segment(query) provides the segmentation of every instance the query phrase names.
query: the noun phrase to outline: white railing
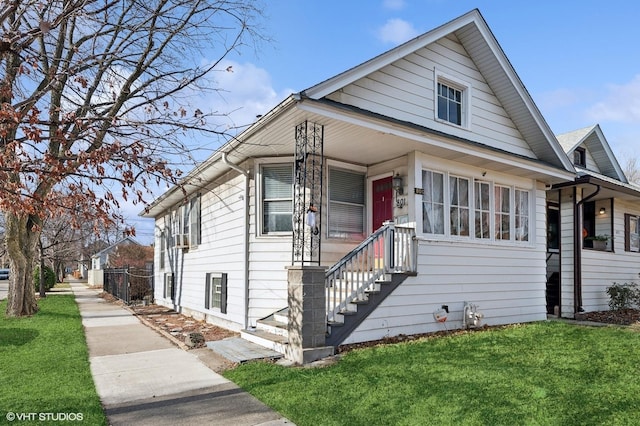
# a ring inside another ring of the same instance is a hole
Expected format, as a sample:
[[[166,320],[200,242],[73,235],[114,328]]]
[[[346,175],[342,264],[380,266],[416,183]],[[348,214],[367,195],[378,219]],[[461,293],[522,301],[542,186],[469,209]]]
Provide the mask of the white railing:
[[[375,282],[390,273],[415,273],[417,269],[417,248],[414,229],[386,222],[381,228],[376,231],[326,272],[327,310],[327,320],[331,322],[336,320],[336,314],[346,311],[349,303],[356,303],[361,300],[366,300],[365,292],[375,290]]]

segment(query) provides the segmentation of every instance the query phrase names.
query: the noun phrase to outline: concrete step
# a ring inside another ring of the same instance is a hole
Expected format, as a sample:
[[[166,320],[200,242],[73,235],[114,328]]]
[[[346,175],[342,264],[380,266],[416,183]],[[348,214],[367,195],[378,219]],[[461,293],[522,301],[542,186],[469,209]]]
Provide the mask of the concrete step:
[[[266,348],[265,347],[238,337],[233,337],[222,340],[205,342],[207,347],[218,354],[233,362],[242,363],[254,360],[267,359],[279,359],[283,357],[282,353]]]
[[[241,337],[244,339],[257,344],[268,349],[284,354],[286,353],[286,348],[288,344],[288,337],[278,335],[256,328],[241,330]]]

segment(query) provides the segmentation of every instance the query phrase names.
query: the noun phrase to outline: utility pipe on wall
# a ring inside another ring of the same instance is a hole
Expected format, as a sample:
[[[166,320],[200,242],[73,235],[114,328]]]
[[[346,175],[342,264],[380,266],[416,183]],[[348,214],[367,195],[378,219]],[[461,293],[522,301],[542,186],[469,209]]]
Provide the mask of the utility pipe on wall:
[[[249,215],[250,207],[249,203],[250,181],[250,172],[231,162],[227,157],[227,153],[223,152],[221,158],[223,163],[233,170],[237,171],[244,176],[244,215],[245,219],[244,242],[243,240],[244,247],[243,251],[245,256],[244,261],[245,304],[244,321],[244,327],[245,329],[249,328],[249,277],[249,230],[250,222]]]
[[[601,186],[591,183],[592,185],[596,186],[596,190],[586,197],[575,203],[574,218],[574,223],[576,224],[574,232],[574,313],[578,313],[583,311],[582,302],[582,239],[583,239],[582,232],[583,224],[581,212],[582,212],[582,205],[597,195],[601,191]],[[574,188],[574,201],[577,194]]]

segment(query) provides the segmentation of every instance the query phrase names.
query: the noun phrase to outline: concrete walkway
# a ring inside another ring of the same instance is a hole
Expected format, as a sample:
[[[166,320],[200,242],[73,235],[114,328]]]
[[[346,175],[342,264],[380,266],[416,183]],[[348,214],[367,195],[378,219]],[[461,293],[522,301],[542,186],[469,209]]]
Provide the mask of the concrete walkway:
[[[128,309],[107,302],[98,296],[99,291],[89,289],[84,282],[70,282],[82,315],[89,352],[91,368],[95,384],[110,425],[261,425],[265,426],[292,425],[289,421],[273,411],[252,396],[209,368],[193,353],[178,348],[162,336],[141,323]]]

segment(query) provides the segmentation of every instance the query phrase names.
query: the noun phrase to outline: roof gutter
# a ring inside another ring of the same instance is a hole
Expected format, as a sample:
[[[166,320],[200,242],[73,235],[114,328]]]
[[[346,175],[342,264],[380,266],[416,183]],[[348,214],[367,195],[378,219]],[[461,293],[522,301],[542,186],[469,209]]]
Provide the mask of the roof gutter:
[[[243,169],[236,164],[229,161],[226,152],[222,152],[222,154],[221,158],[223,163],[228,166],[232,169],[238,172],[246,177],[249,177],[249,171]]]

